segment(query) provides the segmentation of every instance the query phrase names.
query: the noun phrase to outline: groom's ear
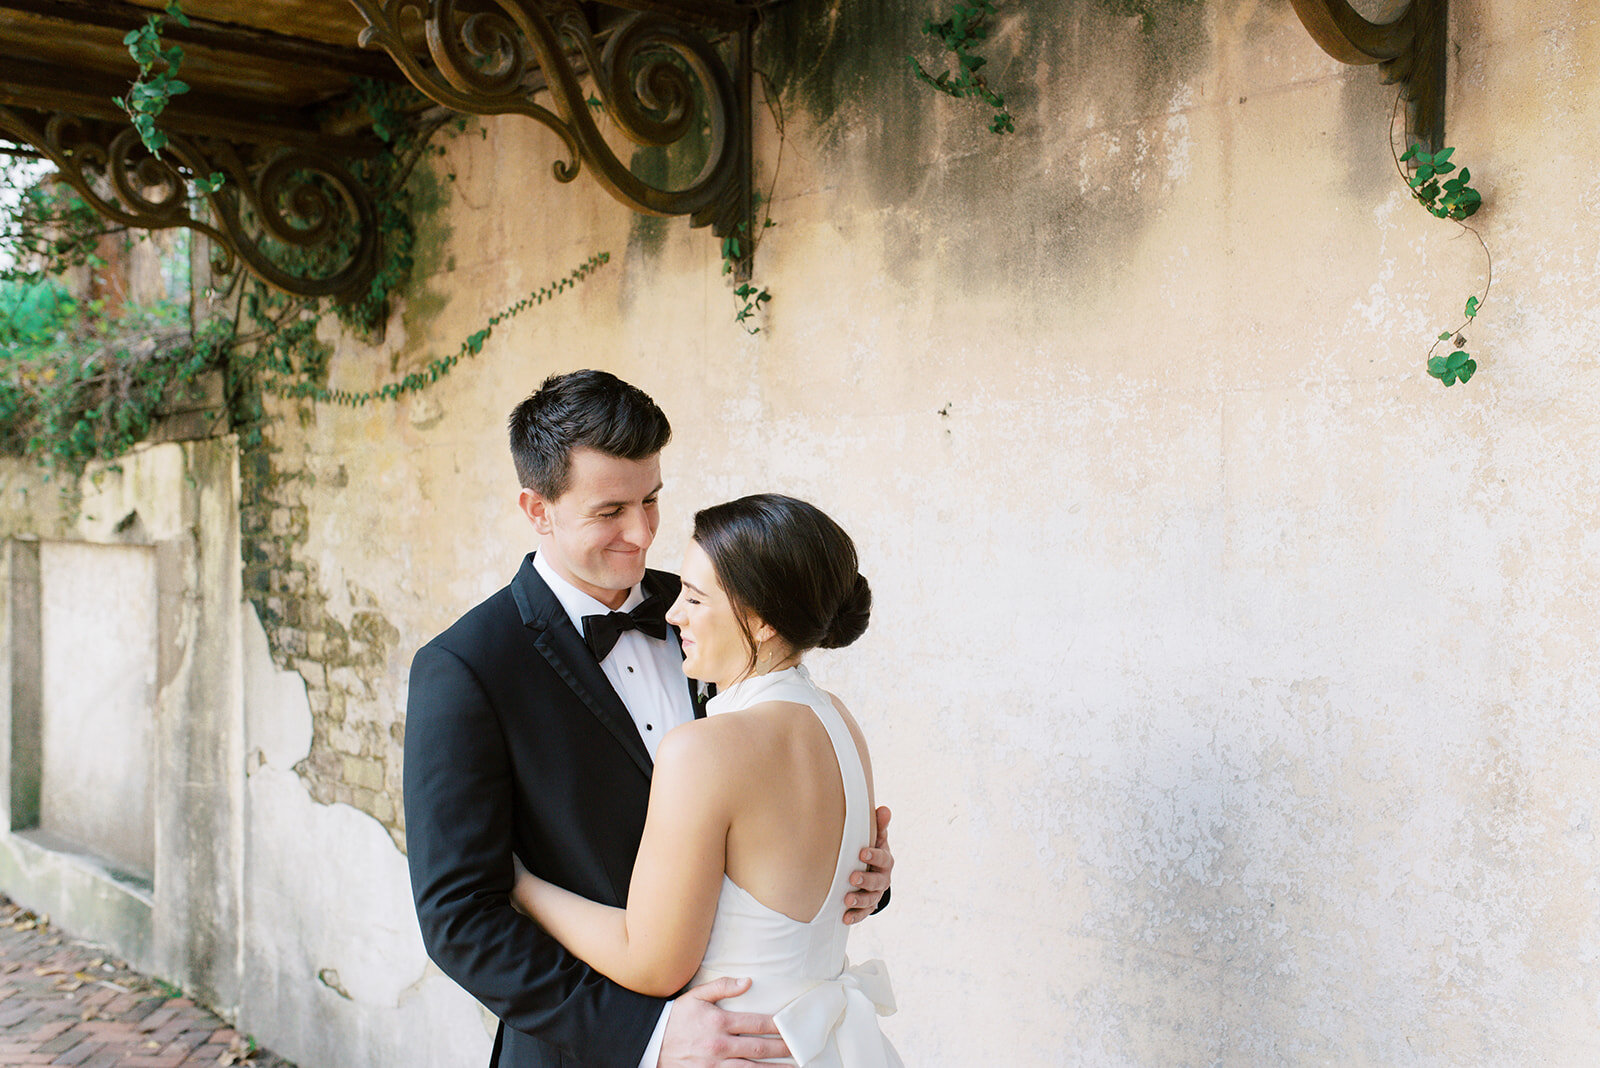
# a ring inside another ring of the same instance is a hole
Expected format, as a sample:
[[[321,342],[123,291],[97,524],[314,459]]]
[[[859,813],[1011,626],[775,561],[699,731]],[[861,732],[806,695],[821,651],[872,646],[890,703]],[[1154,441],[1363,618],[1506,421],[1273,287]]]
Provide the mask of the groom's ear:
[[[530,488],[522,488],[518,497],[519,508],[529,520],[536,532],[542,536],[551,532],[551,518],[549,514],[549,505],[545,498]]]

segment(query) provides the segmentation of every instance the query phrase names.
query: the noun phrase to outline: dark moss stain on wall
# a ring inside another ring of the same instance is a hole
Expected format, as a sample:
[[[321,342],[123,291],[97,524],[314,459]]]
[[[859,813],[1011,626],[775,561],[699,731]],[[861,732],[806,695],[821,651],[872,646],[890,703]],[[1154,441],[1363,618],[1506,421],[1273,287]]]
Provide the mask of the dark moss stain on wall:
[[[629,239],[629,264],[638,259],[653,260],[661,253],[672,219],[633,211]],[[630,162],[630,172],[639,179],[652,185],[661,186],[668,182],[674,171],[683,169],[674,167],[670,150],[659,146],[647,146],[635,151]],[[624,286],[625,293],[631,288]]]
[[[757,35],[755,61],[788,112],[803,112],[816,127],[826,150],[838,151],[852,134],[880,147],[871,178],[887,199],[901,199],[915,191],[916,151],[923,138],[931,92],[911,79],[906,56],[913,51],[923,54],[920,27],[928,10],[904,0],[865,4],[828,0],[798,0],[769,10]]]
[[[444,209],[449,202],[452,180],[447,172],[428,166],[417,166],[406,183],[412,199],[412,216],[415,221],[416,238],[413,250],[414,263],[405,293],[403,320],[407,337],[426,337],[429,325],[444,311],[450,290],[448,280],[455,267],[454,259],[445,255],[453,229],[447,224],[448,213]],[[390,371],[398,370],[408,353],[396,352]]]
[[[949,55],[920,31],[925,18],[948,16],[950,0],[858,4],[835,0],[798,0],[769,11],[758,35],[757,60],[800,128],[815,128],[826,171],[855,186],[840,198],[854,210],[911,209],[880,215],[862,225],[889,230],[888,269],[906,283],[930,248],[961,264],[977,285],[1016,286],[1059,274],[1063,286],[1084,290],[1115,285],[1105,265],[1118,263],[1165,199],[1137,148],[1140,137],[1158,140],[1175,103],[1211,62],[1212,46],[1203,7],[1181,0],[1149,0],[1154,28],[1141,33],[1139,19],[1114,15],[1102,0],[1027,3],[999,0],[990,39],[981,46],[993,83],[1004,92],[1017,132],[998,136],[986,129],[992,111],[977,102],[949,100],[911,77],[907,57],[914,54],[932,70]],[[1080,155],[1095,158],[1091,182],[1080,181]],[[841,217],[835,223],[847,234],[854,221]]]
[[[673,190],[687,188],[693,184],[710,155],[711,144],[709,127],[702,125],[693,129],[681,140],[669,146],[639,146],[630,158],[630,174],[654,187]],[[627,310],[638,287],[631,283],[638,272],[651,273],[673,228],[689,228],[687,218],[654,216],[640,212],[630,212],[629,255],[624,258],[623,266],[629,277],[620,288],[623,311]]]

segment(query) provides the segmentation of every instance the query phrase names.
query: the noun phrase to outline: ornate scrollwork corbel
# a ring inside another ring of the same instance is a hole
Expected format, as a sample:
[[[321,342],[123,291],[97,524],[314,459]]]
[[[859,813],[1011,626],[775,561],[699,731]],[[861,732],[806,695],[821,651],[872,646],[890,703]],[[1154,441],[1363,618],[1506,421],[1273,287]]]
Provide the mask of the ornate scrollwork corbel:
[[[1313,39],[1330,55],[1346,64],[1379,64],[1386,82],[1402,84],[1407,106],[1407,131],[1410,142],[1421,142],[1431,152],[1444,147],[1448,19],[1448,0],[1411,0],[1398,18],[1386,23],[1373,23],[1355,11],[1348,0],[1290,0],[1296,12]]]
[[[37,149],[97,213],[121,225],[141,229],[187,228],[209,236],[217,250],[219,274],[231,272],[239,263],[267,284],[297,296],[356,297],[376,272],[379,238],[371,195],[340,163],[309,148],[280,148],[247,157],[229,143],[171,135],[161,158],[146,150],[135,130],[61,113],[42,115],[0,106],[0,131]],[[188,181],[221,172],[223,185],[203,195],[211,208],[209,221],[198,214]]]
[[[564,0],[350,0],[369,22],[360,43],[385,49],[420,92],[449,109],[477,115],[518,114],[543,124],[560,138],[568,157],[553,164],[556,180],[569,183],[586,165],[605,189],[634,211],[661,216],[689,215],[692,225],[711,225],[719,236],[731,235],[749,215],[750,161],[748,99],[710,40],[682,21],[651,12],[630,13],[598,33],[582,5]],[[705,124],[709,149],[698,174],[682,188],[664,188],[636,177],[606,141],[593,116],[582,78],[587,74],[605,112],[622,135],[642,146],[676,145]],[[426,58],[412,50],[401,24],[414,16],[425,30]],[[548,89],[552,108],[535,101],[535,94]]]

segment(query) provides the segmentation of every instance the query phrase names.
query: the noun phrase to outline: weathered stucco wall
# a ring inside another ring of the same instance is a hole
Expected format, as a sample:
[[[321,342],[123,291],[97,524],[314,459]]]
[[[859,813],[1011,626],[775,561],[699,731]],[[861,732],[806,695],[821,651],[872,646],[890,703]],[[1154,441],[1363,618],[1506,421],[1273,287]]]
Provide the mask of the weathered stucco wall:
[[[1017,118],[1016,134],[994,138],[980,108],[938,99],[903,73],[924,8],[810,1],[772,10],[759,49],[786,121],[759,118],[763,175],[782,163],[755,273],[775,296],[759,336],[739,331],[714,240],[679,223],[630,217],[591,186],[549,183],[555,142],[531,124],[497,119],[447,145],[448,201],[427,237],[427,277],[378,350],[347,346],[332,367],[337,386],[366,389],[452,349],[501,307],[602,249],[613,261],[576,291],[499,331],[478,358],[414,401],[284,422],[274,463],[303,472],[304,555],[328,612],[346,626],[372,611],[394,629],[387,662],[358,670],[338,728],[380,741],[372,755],[329,725],[330,750],[380,760],[393,798],[408,651],[506,579],[529,544],[503,442],[503,415],[549,371],[601,365],[648,389],[675,420],[657,564],[675,565],[692,509],[748,490],[779,489],[817,500],[857,535],[878,596],[874,627],[857,647],[822,659],[821,673],[859,710],[874,744],[880,795],[896,809],[897,903],[857,935],[857,952],[889,959],[904,1008],[888,1025],[912,1064],[1586,1063],[1600,1054],[1595,808],[1600,798],[1600,674],[1594,652],[1597,528],[1592,279],[1600,248],[1579,161],[1594,153],[1600,22],[1577,0],[1500,12],[1476,0],[1454,3],[1449,135],[1489,202],[1477,220],[1495,256],[1495,287],[1472,337],[1479,377],[1448,392],[1422,373],[1423,352],[1481,277],[1478,246],[1407,201],[1385,141],[1393,91],[1321,54],[1283,2],[1159,6],[1153,34],[1091,2],[1006,5],[987,54]]]
[[[245,576],[248,688],[245,940],[272,980],[244,993],[240,1023],[311,1068],[333,1032],[401,1036],[370,1064],[481,1065],[487,1045],[482,1018],[423,963],[405,913],[398,786],[408,653],[509,577],[530,544],[503,439],[504,414],[550,371],[601,365],[648,389],[675,421],[656,564],[675,567],[693,509],[744,492],[777,489],[816,500],[855,534],[877,596],[873,628],[855,648],[818,657],[818,673],[857,710],[873,744],[879,795],[895,808],[896,903],[855,935],[855,955],[887,958],[903,1010],[886,1024],[910,1064],[1589,1064],[1600,1058],[1600,893],[1595,822],[1600,801],[1600,607],[1600,421],[1593,368],[1600,234],[1585,160],[1600,152],[1600,20],[1582,0],[1454,1],[1448,135],[1488,202],[1475,220],[1494,254],[1494,288],[1471,337],[1479,375],[1448,392],[1421,372],[1425,350],[1482,276],[1478,245],[1408,201],[1386,146],[1392,90],[1320,53],[1282,0],[1153,5],[1152,34],[1094,0],[1002,5],[989,66],[1016,116],[1016,134],[991,136],[982,108],[936,97],[904,71],[927,7],[797,0],[769,11],[757,48],[785,121],[757,113],[762,183],[777,176],[755,275],[774,295],[759,335],[742,334],[711,235],[628,214],[591,184],[551,182],[555,138],[520,119],[490,120],[449,141],[435,167],[446,201],[423,235],[422,275],[377,346],[340,340],[331,384],[368,389],[453,350],[493,313],[604,249],[612,261],[574,291],[500,329],[480,354],[417,398],[358,410],[282,408],[266,455],[245,459]]]

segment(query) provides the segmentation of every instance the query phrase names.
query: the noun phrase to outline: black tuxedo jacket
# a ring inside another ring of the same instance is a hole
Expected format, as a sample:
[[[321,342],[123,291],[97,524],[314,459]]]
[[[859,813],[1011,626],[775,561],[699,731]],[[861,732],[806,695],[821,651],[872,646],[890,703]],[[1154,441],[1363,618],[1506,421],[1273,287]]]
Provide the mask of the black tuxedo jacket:
[[[411,671],[404,746],[404,800],[409,867],[416,908],[426,948],[437,965],[502,1020],[491,1064],[503,1068],[636,1068],[665,1003],[618,987],[581,962],[509,905],[513,852],[534,872],[585,897],[624,906],[645,819],[652,764],[634,722],[554,595],[533,567],[530,553],[510,584],[473,609],[417,653]],[[679,590],[678,578],[650,570],[644,580],[645,593],[672,603]]]

